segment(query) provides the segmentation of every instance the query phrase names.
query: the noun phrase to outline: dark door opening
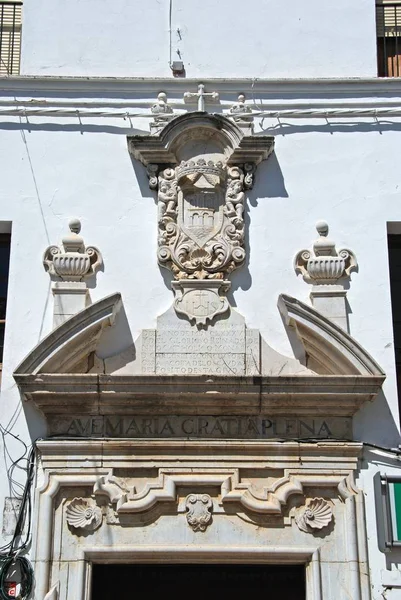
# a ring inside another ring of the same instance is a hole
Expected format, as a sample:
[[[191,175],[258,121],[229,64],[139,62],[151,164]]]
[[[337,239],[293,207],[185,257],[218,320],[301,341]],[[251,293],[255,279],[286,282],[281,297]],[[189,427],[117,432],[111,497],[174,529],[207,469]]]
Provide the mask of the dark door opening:
[[[163,597],[179,599],[188,597],[192,600],[220,600],[229,595],[234,598],[247,600],[254,594],[265,594],[270,598],[280,598],[280,600],[306,600],[305,579],[305,569],[302,565],[189,564],[135,564],[123,565],[103,564],[93,566],[91,600],[110,600],[114,598],[136,598],[140,597],[159,598]]]

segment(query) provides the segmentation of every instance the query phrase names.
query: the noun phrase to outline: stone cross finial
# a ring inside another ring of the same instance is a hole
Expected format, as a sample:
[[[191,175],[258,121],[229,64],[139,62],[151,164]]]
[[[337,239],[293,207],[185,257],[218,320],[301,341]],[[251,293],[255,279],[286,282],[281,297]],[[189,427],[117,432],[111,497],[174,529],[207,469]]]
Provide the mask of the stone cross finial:
[[[205,104],[208,98],[210,98],[213,100],[219,100],[219,92],[205,92],[205,86],[201,82],[198,86],[198,92],[184,92],[184,101],[191,101],[191,99],[197,99],[198,105],[198,111],[203,113],[206,109]]]
[[[52,290],[55,298],[54,305],[54,326],[57,326],[72,315],[86,307],[89,303],[89,294],[86,281],[98,271],[103,265],[102,255],[98,249],[92,246],[85,247],[84,240],[80,235],[81,223],[78,219],[72,219],[69,224],[70,233],[63,237],[61,247],[55,246],[49,246],[45,251],[43,259],[44,268],[49,274],[53,283]]]
[[[325,221],[320,221],[315,225],[320,237],[313,243],[313,251],[305,250],[300,251],[295,257],[294,268],[296,272],[301,274],[306,282],[313,284],[311,295],[312,304],[323,314],[348,331],[348,322],[346,308],[346,291],[344,287],[352,271],[357,269],[357,261],[353,252],[346,249],[336,250],[335,243],[328,239],[329,226]]]

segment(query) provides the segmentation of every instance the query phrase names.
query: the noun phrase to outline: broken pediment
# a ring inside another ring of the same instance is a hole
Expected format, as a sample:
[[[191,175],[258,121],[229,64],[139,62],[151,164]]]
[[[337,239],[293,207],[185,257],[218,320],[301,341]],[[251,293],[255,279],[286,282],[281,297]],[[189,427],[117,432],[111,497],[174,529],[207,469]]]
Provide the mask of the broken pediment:
[[[247,189],[251,189],[257,165],[273,151],[274,137],[247,135],[235,122],[221,115],[211,115],[201,112],[194,112],[174,118],[156,135],[137,135],[128,137],[129,150],[135,159],[139,160],[147,167],[150,188],[158,191],[158,260],[160,265],[173,273],[172,287],[175,293],[174,310],[199,327],[206,327],[219,315],[228,315],[230,308],[226,293],[230,287],[229,274],[243,265],[246,256],[244,214]]]

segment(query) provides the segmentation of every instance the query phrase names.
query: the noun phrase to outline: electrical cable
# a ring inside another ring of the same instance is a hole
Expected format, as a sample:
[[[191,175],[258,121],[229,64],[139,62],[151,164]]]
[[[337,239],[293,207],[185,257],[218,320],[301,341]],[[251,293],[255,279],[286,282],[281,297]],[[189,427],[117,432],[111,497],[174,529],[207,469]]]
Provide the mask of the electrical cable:
[[[32,519],[32,501],[31,494],[35,473],[35,465],[36,449],[34,444],[29,450],[25,442],[9,430],[0,425],[0,432],[3,438],[4,450],[11,495],[21,501],[16,518],[16,524],[11,541],[0,548],[0,600],[9,600],[10,596],[7,584],[10,578],[11,573],[18,569],[20,589],[18,596],[21,600],[27,600],[32,590],[34,577],[30,560],[20,554],[28,548],[31,539]],[[7,467],[7,456],[11,461],[11,456],[6,443],[7,434],[23,445],[24,453]],[[13,474],[15,469],[22,469],[26,475],[25,486],[14,479]],[[25,528],[26,532],[23,540],[21,540]]]

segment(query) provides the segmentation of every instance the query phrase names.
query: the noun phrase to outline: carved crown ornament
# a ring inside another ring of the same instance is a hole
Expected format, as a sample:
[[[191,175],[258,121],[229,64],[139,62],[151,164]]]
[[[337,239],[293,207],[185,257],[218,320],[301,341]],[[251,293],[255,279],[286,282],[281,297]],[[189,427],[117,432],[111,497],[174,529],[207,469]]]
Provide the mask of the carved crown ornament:
[[[63,237],[61,247],[55,246],[50,246],[44,251],[43,264],[45,269],[51,277],[62,281],[75,282],[83,281],[95,274],[101,268],[103,261],[100,251],[95,247],[91,246],[85,247],[83,238],[80,236],[81,224],[78,219],[72,219],[69,224],[70,233]]]
[[[353,252],[346,249],[336,250],[335,243],[328,239],[329,226],[325,221],[319,221],[315,226],[320,237],[313,243],[313,251],[307,250],[302,250],[296,255],[294,263],[294,268],[296,272],[301,274],[307,283],[312,283],[316,285],[323,284],[335,284],[341,280],[349,277],[352,271],[357,269],[357,261]]]
[[[233,271],[243,265],[246,257],[244,216],[246,193],[252,186],[257,165],[273,151],[274,137],[246,135],[246,129],[242,128],[232,119],[219,115],[211,115],[204,112],[192,112],[172,119],[155,135],[137,135],[128,137],[129,152],[147,168],[150,188],[157,191],[158,213],[158,263],[173,273],[172,287],[175,293],[174,307],[177,312],[199,326],[204,326],[218,315],[230,311],[226,293],[231,285],[228,278]]]

